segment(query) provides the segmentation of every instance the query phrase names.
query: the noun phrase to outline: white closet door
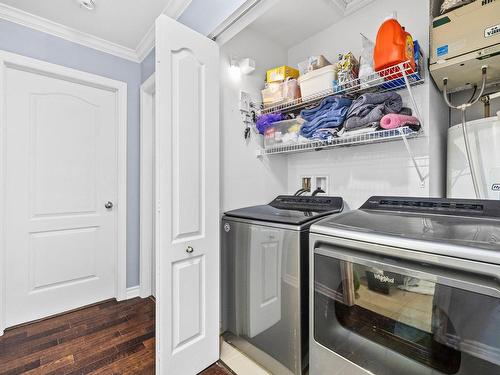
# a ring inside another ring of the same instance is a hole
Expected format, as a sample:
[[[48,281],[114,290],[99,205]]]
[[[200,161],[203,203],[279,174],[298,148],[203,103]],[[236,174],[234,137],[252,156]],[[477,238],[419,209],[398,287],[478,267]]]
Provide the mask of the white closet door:
[[[62,76],[58,77],[42,72],[24,70],[15,66],[6,66],[4,77],[5,122],[6,240],[6,327],[42,318],[114,297],[116,293],[116,207],[105,207],[107,200],[117,205],[117,93],[78,82]]]
[[[156,222],[157,258],[157,374],[171,374],[194,375],[219,359],[219,126],[218,122],[219,102],[219,52],[217,44],[166,16],[160,16],[156,23],[156,124],[157,218]]]

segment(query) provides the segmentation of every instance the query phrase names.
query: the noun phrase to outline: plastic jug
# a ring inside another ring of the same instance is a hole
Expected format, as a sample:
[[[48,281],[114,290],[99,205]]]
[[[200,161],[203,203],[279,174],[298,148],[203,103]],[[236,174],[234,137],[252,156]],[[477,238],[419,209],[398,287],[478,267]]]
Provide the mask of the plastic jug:
[[[411,72],[415,71],[414,45],[412,36],[407,32],[405,30],[396,19],[396,14],[394,13],[385,20],[379,29],[376,40],[374,52],[374,67],[377,72],[407,61],[409,61]],[[386,74],[380,74],[384,76],[389,75],[389,72]]]

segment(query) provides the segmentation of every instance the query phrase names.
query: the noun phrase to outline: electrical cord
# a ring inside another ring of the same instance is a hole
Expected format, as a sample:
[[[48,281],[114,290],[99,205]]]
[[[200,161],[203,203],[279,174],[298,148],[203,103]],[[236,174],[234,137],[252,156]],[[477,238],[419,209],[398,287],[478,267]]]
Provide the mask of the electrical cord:
[[[320,193],[325,193],[325,191],[320,187],[319,187],[312,193],[311,197],[312,195],[313,197]]]

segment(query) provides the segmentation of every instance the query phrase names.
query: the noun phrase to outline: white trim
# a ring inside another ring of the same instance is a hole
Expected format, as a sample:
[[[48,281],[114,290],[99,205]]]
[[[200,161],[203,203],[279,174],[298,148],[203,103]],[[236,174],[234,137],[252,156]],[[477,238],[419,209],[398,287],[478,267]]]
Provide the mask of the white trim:
[[[248,0],[242,5],[208,35],[209,38],[214,39],[214,38],[219,45],[223,45],[252,23],[280,1],[278,0]]]
[[[85,46],[94,49],[125,59],[135,62],[139,62],[137,55],[136,50],[111,42],[87,33],[78,30],[29,13],[19,9],[0,3],[0,18],[38,31],[56,36]]]
[[[5,152],[6,148],[4,118],[4,105],[5,99],[4,95],[5,69],[4,64],[0,64],[0,183],[0,262],[0,336],[2,336],[6,327],[6,284],[5,259],[4,250],[6,246],[5,235],[5,224],[6,220],[5,216],[6,198],[5,184],[2,183],[5,181],[5,163],[6,157]]]
[[[155,25],[153,24],[152,26],[144,36],[139,43],[136,50],[137,59],[142,62],[154,48],[155,46]]]
[[[144,298],[155,294],[152,289],[152,278],[154,274],[152,267],[155,241],[152,235],[154,232],[154,223],[155,213],[153,208],[150,204],[154,198],[154,174],[153,165],[155,156],[154,151],[154,132],[155,127],[153,114],[154,102],[153,96],[155,91],[155,75],[154,73],[141,85],[140,92],[140,195],[140,296]],[[146,149],[154,152],[148,159],[144,152]]]
[[[155,46],[155,25],[154,22],[148,31],[143,37],[139,43],[136,48],[136,56],[139,61],[143,61],[153,49]],[[176,20],[180,17],[193,0],[170,0],[166,7],[164,9],[162,13]]]
[[[155,29],[154,23],[138,44],[136,48],[130,48],[78,30],[47,19],[5,4],[0,3],[0,18],[41,32],[56,36],[75,43],[134,62],[139,63],[147,56],[154,47]],[[170,0],[162,13],[174,19],[178,19],[193,0]]]
[[[126,298],[127,300],[135,298],[140,297],[140,286],[133,286],[135,287],[131,287],[127,288],[126,293]]]
[[[6,65],[14,66],[31,71],[40,72],[65,79],[115,92],[117,96],[118,127],[117,132],[117,166],[118,172],[116,209],[117,213],[116,231],[116,268],[115,295],[118,301],[126,299],[126,250],[127,186],[127,84],[123,82],[61,66],[3,51],[0,51],[0,78],[4,75]],[[2,150],[0,154],[0,336],[5,328],[6,295],[5,290],[5,238],[4,234],[5,216],[5,180],[4,169],[5,157],[3,144],[0,144]],[[4,111],[4,90],[3,83],[3,77],[0,82],[0,134],[1,142],[4,142],[5,126],[6,126],[3,115]]]
[[[351,14],[372,2],[374,0],[355,0],[348,2],[345,0],[331,0],[343,13],[344,16]]]
[[[219,45],[223,45],[260,17],[271,8],[277,4],[280,0],[248,0],[211,32],[208,37],[216,40]],[[374,0],[354,0],[350,2],[346,2],[345,0],[331,0],[334,5],[341,11],[343,16],[348,15],[358,10],[372,2]]]

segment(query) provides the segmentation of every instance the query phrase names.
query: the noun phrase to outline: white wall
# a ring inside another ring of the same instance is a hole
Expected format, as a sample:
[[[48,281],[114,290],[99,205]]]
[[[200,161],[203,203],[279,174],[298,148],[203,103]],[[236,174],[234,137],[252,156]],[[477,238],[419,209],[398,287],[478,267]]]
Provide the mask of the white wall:
[[[238,107],[239,103],[239,91],[243,90],[249,92],[255,100],[260,101],[260,91],[264,83],[266,69],[286,62],[287,54],[285,49],[268,40],[250,29],[245,29],[221,48],[221,186],[221,211],[225,211],[246,206],[268,203],[277,195],[287,191],[287,163],[285,158],[277,158],[269,160],[256,158],[256,152],[258,146],[259,137],[252,133],[250,141],[245,141],[243,134],[245,128],[242,122]],[[256,60],[257,68],[253,74],[247,76],[242,75],[240,80],[234,80],[228,75],[229,61],[231,56],[239,58],[250,57]]]
[[[424,187],[422,187],[402,142],[396,142],[292,155],[288,157],[288,192],[296,190],[303,175],[328,175],[330,183],[329,193],[343,196],[351,208],[356,208],[371,195],[442,196],[445,191],[444,156],[446,151],[444,139],[448,122],[447,111],[430,81],[426,71],[426,83],[413,89],[424,124],[425,137],[410,141],[413,151],[427,178]],[[385,16],[395,9],[398,13],[398,19],[421,45],[424,52],[428,51],[429,39],[429,3],[425,1],[397,0],[377,0],[354,14],[344,18],[334,25],[291,48],[288,52],[288,64],[294,65],[311,55],[323,54],[331,61],[336,61],[339,53],[351,51],[358,57],[361,51],[361,32],[374,41],[379,27]],[[401,92],[405,105],[412,107],[405,92]],[[429,182],[429,172],[432,177],[432,183]]]

